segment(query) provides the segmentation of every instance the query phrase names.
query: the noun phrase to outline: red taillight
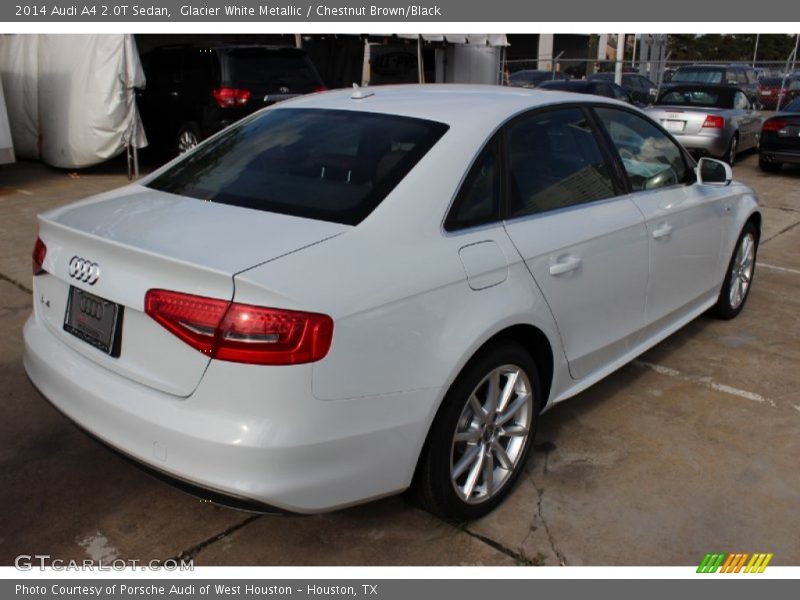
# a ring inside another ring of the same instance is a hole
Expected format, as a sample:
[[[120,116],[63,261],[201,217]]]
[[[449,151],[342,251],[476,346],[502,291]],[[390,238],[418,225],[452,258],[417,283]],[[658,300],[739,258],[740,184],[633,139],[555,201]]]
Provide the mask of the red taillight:
[[[333,332],[333,321],[328,315],[255,306],[163,290],[148,290],[145,299],[145,312],[168,330],[194,348],[216,359],[234,362],[268,365],[289,365],[318,361],[326,356],[330,348]]]
[[[328,91],[328,87],[324,85],[320,85],[314,88],[314,92],[321,92]]]
[[[213,94],[216,101],[221,108],[246,105],[250,98],[251,94],[250,90],[235,88],[225,87],[222,87],[214,89]]]
[[[44,272],[43,265],[47,251],[45,244],[37,237],[32,255],[32,271],[34,276]]]
[[[765,121],[762,127],[762,131],[766,132],[768,131],[772,132],[776,132],[781,130],[788,126],[788,122],[786,120],[776,119],[771,119],[766,121]]]
[[[724,117],[715,115],[708,115],[705,120],[702,127],[707,128],[720,129],[725,127],[725,121]]]

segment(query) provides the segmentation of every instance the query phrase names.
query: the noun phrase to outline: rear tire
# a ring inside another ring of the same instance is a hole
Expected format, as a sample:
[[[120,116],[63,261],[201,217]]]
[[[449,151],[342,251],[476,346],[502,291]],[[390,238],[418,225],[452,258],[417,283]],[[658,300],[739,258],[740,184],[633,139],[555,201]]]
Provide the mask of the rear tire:
[[[759,237],[758,231],[752,222],[748,222],[744,227],[738,239],[729,262],[724,281],[716,304],[712,309],[713,315],[722,320],[729,320],[734,318],[740,313],[744,306],[750,291],[755,270],[757,252]]]
[[[732,167],[734,164],[738,150],[738,132],[732,136],[730,141],[723,160],[728,163]]]
[[[193,122],[188,122],[180,125],[176,138],[176,148],[177,154],[182,154],[196,147],[201,142],[201,136],[199,126]]]
[[[759,158],[759,167],[762,171],[772,173],[779,172],[783,165],[779,162],[769,162],[762,160],[764,159]]]
[[[484,516],[498,506],[510,492],[523,470],[533,440],[541,406],[541,390],[537,368],[531,356],[516,342],[501,340],[488,345],[469,361],[449,390],[433,423],[421,455],[415,482],[415,495],[423,508],[440,517],[451,520],[470,520]]]

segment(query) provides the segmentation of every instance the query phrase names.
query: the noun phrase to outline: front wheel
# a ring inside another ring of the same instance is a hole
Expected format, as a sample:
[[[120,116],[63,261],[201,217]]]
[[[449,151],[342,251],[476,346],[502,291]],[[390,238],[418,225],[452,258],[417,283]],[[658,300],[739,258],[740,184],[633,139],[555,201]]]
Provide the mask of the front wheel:
[[[179,128],[176,141],[176,149],[179,155],[191,150],[199,144],[201,140],[199,128],[196,123],[190,122],[185,123]]]
[[[739,237],[728,266],[727,272],[717,302],[712,310],[718,318],[726,320],[732,319],[738,315],[742,310],[750,290],[754,274],[759,236],[756,228],[753,224],[748,222],[743,229]]]
[[[490,512],[507,496],[523,469],[534,435],[541,404],[541,395],[537,368],[530,355],[514,341],[494,342],[485,348],[468,363],[447,394],[433,424],[420,460],[415,491],[424,508],[441,517],[454,520],[468,520],[478,518]]]

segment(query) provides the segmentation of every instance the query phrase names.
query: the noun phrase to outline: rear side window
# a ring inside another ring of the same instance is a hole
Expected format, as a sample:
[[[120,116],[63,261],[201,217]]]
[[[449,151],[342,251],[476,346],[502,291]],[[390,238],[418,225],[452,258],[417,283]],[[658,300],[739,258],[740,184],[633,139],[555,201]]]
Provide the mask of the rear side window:
[[[204,200],[254,209],[354,225],[368,216],[443,135],[449,127],[439,122],[380,114],[318,109],[276,109],[241,122],[192,152],[147,184],[154,189]]]
[[[509,193],[509,218],[542,212],[611,197],[616,194],[610,169],[603,156],[594,133],[583,111],[577,108],[568,108],[537,113],[511,124],[508,129]]]
[[[295,53],[279,52],[261,48],[244,48],[228,51],[228,78],[237,85],[261,85],[271,89],[288,88],[290,92],[307,91],[312,91],[322,83],[305,55]]]
[[[451,210],[445,222],[445,229],[451,231],[471,227],[500,220],[499,200],[500,196],[500,170],[499,141],[496,137],[486,147],[473,165],[462,186]]]
[[[608,108],[595,108],[596,112],[609,134],[620,156],[633,191],[640,191],[676,185],[687,181],[689,172],[681,150],[668,136],[645,118],[627,111]]]

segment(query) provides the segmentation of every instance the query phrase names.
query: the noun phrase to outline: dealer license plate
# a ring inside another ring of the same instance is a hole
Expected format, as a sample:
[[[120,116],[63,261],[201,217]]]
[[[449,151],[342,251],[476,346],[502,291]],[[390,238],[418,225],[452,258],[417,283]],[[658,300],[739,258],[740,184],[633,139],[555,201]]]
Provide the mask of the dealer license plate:
[[[120,336],[120,325],[123,307],[117,304],[71,286],[68,299],[64,325],[64,330],[105,353],[115,357],[119,356]]]

